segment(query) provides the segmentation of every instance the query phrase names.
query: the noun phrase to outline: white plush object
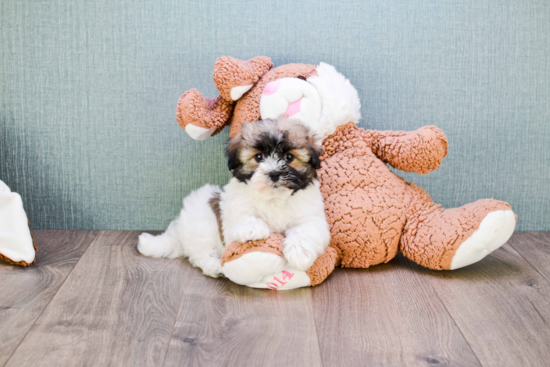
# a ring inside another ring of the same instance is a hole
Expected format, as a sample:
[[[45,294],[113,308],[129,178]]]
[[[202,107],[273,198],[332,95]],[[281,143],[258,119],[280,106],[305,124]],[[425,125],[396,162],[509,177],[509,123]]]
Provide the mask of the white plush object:
[[[253,84],[251,84],[247,85],[234,87],[231,89],[230,94],[231,98],[235,101],[241,98],[244,93],[245,93],[252,88]]]
[[[318,75],[310,77],[305,81],[298,78],[284,78],[271,82],[265,87],[260,100],[260,111],[262,119],[271,118],[276,118],[282,115],[296,119],[302,122],[321,139],[331,135],[338,127],[351,122],[358,123],[361,117],[361,105],[357,91],[349,81],[331,65],[324,63],[320,63],[316,70]],[[292,109],[291,104],[296,104]]]
[[[193,125],[194,124],[189,124],[185,127],[185,131],[189,134],[188,135],[195,140],[205,140],[212,135],[215,130],[216,129],[208,129]]]
[[[315,88],[310,83],[298,78],[283,78],[270,83],[265,87],[260,100],[260,113],[262,119],[275,119],[281,116],[289,117],[303,122],[311,131],[315,132],[319,127],[319,123],[321,118],[322,104],[321,99]]]
[[[463,242],[457,250],[451,263],[451,270],[459,269],[479,261],[503,245],[510,238],[514,231],[516,222],[514,214],[512,210],[500,210],[489,213],[482,221],[479,227],[468,239]]]
[[[310,77],[306,80],[313,85],[320,96],[322,101],[322,112],[319,127],[315,132],[323,138],[331,135],[338,127],[350,122],[357,123],[361,117],[361,106],[359,97],[357,91],[347,78],[340,73],[331,65],[324,63],[320,63],[316,70],[318,75]]]
[[[232,281],[238,284],[254,288],[259,288],[281,290],[286,290],[304,287],[310,285],[310,279],[306,272],[292,267],[282,257],[270,253],[260,252],[252,252],[242,256],[235,260],[225,263],[222,268],[224,275]]]
[[[16,193],[12,192],[4,182],[0,181],[0,254],[14,262],[25,262],[29,264],[33,263],[35,259],[35,250],[30,230],[28,224],[28,219],[23,207],[21,197]]]

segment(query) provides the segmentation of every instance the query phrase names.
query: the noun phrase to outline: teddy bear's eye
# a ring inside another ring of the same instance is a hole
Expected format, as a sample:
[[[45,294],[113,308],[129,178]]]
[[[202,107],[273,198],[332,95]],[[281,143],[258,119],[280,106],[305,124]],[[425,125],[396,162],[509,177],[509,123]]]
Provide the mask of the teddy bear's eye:
[[[292,154],[288,153],[287,155],[286,153],[285,159],[287,163],[291,163],[294,159],[294,156]]]
[[[254,158],[255,158],[255,159],[258,163],[262,161],[263,161],[263,156],[260,152],[259,154],[256,154]]]

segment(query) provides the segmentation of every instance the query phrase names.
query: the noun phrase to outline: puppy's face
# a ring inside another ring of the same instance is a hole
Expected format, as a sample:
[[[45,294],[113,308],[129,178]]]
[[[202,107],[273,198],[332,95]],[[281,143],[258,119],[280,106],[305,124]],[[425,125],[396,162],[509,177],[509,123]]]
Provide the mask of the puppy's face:
[[[278,192],[282,193],[287,192],[293,193],[309,186],[316,177],[316,169],[320,168],[319,157],[321,153],[321,149],[315,138],[304,125],[297,121],[286,119],[266,119],[243,125],[239,133],[228,141],[227,151],[228,165],[234,177],[240,181],[251,185],[256,190],[267,195],[272,195]]]

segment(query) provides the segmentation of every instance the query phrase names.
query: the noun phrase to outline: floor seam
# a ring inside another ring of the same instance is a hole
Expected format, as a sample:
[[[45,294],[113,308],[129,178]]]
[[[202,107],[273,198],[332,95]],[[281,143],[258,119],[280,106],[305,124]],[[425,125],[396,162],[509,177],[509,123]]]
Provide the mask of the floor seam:
[[[17,350],[26,338],[38,320],[51,303],[70,275],[74,269],[88,250],[92,244],[96,239],[102,231],[95,231],[97,232],[90,241],[85,251],[81,255],[76,262],[71,270],[69,271],[57,290],[33,322],[31,326],[27,331],[24,336],[13,350],[3,366],[3,367],[7,365]]]
[[[538,268],[533,265],[526,257],[521,254],[521,252],[516,249],[514,245],[510,243],[510,247],[523,259],[539,274],[541,275],[543,279],[550,283],[550,279],[546,277],[546,275],[540,272]]]
[[[484,366],[481,362],[479,358],[473,349],[470,343],[466,337],[465,336],[460,327],[448,309],[445,303],[439,294],[436,289],[431,283],[432,282],[427,282],[431,288],[434,292],[437,298],[451,319],[453,323],[457,328],[463,338],[468,345],[468,346],[478,362],[480,366]]]
[[[191,267],[189,267],[185,279],[184,283],[185,282],[180,298],[176,312],[176,313],[174,321],[169,338],[168,339],[167,345],[164,358],[162,364],[163,367],[164,367],[172,338],[173,336],[174,331],[180,311],[182,300],[183,302],[183,297],[187,286],[189,275],[191,271]]]
[[[319,334],[315,315],[314,307],[313,294],[313,290],[311,290],[310,294],[311,304],[311,308],[312,316],[314,323],[315,330],[317,342],[321,364],[324,367],[324,363],[323,356],[321,351],[321,347],[319,338]]]

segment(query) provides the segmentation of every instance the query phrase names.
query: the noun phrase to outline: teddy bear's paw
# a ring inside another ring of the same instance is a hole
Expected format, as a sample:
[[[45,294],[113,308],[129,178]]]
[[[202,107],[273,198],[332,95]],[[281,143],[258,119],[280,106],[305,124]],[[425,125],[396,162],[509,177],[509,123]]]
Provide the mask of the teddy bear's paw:
[[[309,286],[311,281],[306,272],[296,269],[289,265],[285,259],[273,253],[257,251],[245,254],[234,260],[225,263],[222,268],[224,275],[232,282],[254,288],[259,288],[279,290],[285,290],[299,288]]]
[[[209,129],[191,124],[187,124],[185,128],[186,133],[193,139],[195,140],[199,140],[200,141],[205,140],[211,136],[216,130],[217,129]]]
[[[257,222],[240,225],[234,228],[231,233],[232,233],[231,242],[235,241],[238,242],[244,242],[262,240],[268,238],[271,232],[265,223],[259,221]]]
[[[459,269],[479,261],[489,254],[505,244],[514,232],[516,221],[515,215],[512,210],[498,210],[487,214],[480,224],[478,229],[467,239],[464,241],[456,251],[451,263],[451,270]]]
[[[317,253],[308,246],[304,241],[298,238],[288,237],[285,240],[283,253],[290,265],[296,268],[304,271],[309,269],[317,258]]]
[[[229,101],[235,101],[239,99],[266,73],[270,70],[273,64],[269,58],[261,56],[256,57],[246,61],[240,60],[232,57],[224,56],[216,60],[213,76],[214,82],[223,98]]]
[[[204,140],[213,135],[224,127],[233,112],[233,103],[225,100],[220,96],[216,99],[204,98],[201,93],[195,89],[191,89],[183,94],[179,100],[176,112],[177,120],[179,124],[188,134],[192,138],[196,140]]]

